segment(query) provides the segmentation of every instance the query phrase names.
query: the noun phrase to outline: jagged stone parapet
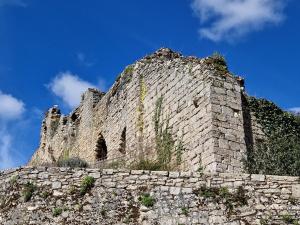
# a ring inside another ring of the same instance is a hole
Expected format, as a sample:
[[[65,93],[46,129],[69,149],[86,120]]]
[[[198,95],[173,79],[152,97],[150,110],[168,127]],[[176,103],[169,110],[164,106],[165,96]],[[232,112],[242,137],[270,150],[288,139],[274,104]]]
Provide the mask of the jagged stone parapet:
[[[62,115],[57,105],[49,109],[46,113],[45,118],[42,123],[40,145],[39,150],[35,152],[29,164],[30,165],[47,164],[51,164],[56,161],[63,158],[67,158],[73,155],[73,156],[78,155],[78,151],[71,151],[76,143],[76,139],[78,135],[79,129],[85,129],[89,130],[91,126],[92,114],[91,114],[96,105],[100,101],[104,94],[96,89],[89,88],[82,96],[80,105],[72,112],[68,116]]]

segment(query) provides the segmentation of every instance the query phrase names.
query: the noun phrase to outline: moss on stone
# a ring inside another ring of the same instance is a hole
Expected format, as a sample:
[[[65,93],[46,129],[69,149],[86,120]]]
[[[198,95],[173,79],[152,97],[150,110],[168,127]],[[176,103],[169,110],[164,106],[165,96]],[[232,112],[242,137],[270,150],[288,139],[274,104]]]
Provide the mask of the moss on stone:
[[[36,185],[32,184],[34,183],[28,182],[25,184],[24,184],[22,192],[22,195],[24,202],[28,202],[32,197],[34,192],[37,188]]]
[[[217,52],[216,51],[213,55],[205,59],[205,63],[208,65],[213,67],[216,71],[222,75],[229,73],[229,72],[228,68],[227,63],[224,56]]]
[[[155,204],[155,200],[152,196],[151,197],[149,193],[145,193],[139,197],[139,202],[140,200],[141,204],[147,207],[151,207]]]
[[[252,97],[248,97],[246,103],[249,110],[255,117],[261,126],[263,131],[266,136],[265,140],[256,140],[256,149],[252,146],[248,149],[247,158],[245,161],[245,165],[249,173],[258,173],[278,175],[283,175],[300,176],[300,122],[297,116],[289,112],[287,112],[281,109],[273,103],[264,99],[259,99]]]
[[[56,217],[62,214],[63,210],[64,209],[57,207],[59,208],[55,208],[52,210],[52,214],[55,218]]]
[[[80,191],[80,195],[83,196],[88,192],[91,190],[94,185],[95,181],[95,178],[90,176],[86,176],[81,182]]]

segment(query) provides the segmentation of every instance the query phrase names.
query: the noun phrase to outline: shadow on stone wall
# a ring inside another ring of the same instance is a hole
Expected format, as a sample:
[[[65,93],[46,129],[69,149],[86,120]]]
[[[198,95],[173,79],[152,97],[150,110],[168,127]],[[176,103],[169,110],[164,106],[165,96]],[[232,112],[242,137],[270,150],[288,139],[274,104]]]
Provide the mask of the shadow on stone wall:
[[[247,152],[247,155],[252,152],[253,152],[254,141],[253,134],[252,126],[253,126],[251,117],[251,113],[249,107],[245,94],[242,94],[242,102],[243,120],[243,124],[245,136],[245,140]]]

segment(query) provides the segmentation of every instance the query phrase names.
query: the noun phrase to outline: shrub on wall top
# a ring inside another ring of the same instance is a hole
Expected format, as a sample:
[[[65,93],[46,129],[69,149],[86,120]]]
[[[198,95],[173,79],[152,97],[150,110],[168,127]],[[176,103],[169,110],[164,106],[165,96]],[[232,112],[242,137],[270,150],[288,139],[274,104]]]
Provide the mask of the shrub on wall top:
[[[74,158],[71,158],[60,160],[57,162],[57,166],[62,167],[69,167],[74,168],[78,167],[80,168],[84,168],[88,167],[88,163],[85,161],[77,157],[72,157]]]

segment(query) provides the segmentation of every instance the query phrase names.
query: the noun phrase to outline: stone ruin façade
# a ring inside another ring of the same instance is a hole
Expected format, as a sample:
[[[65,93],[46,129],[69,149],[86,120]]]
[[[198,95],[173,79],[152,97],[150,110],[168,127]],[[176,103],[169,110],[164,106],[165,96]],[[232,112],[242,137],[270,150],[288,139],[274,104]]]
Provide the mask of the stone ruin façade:
[[[184,57],[168,49],[161,49],[156,52],[127,67],[106,94],[94,89],[89,89],[83,94],[81,104],[68,116],[63,116],[57,106],[49,109],[42,124],[40,145],[27,166],[0,172],[0,224],[10,225],[29,224],[70,224],[75,225],[84,224],[181,225],[199,225],[300,224],[300,184],[299,177],[248,174],[244,174],[243,159],[253,150],[259,149],[259,142],[269,137],[263,133],[264,127],[257,121],[262,121],[256,115],[244,90],[243,79],[232,75],[228,70],[225,62],[221,56],[216,55],[201,59],[193,57]],[[53,167],[58,161],[78,156],[85,160],[93,167],[112,162],[123,162],[122,166],[116,169]],[[170,167],[163,171],[135,170],[131,165],[144,159],[155,161],[163,158]],[[87,179],[93,181],[89,190],[82,194]],[[153,204],[146,204],[145,198],[150,199]],[[198,168],[204,169],[203,173]]]
[[[121,159],[128,166],[142,158],[153,160],[159,157],[157,141],[165,134],[170,134],[172,153],[170,160],[171,167],[183,171],[196,171],[201,167],[206,172],[230,172],[239,173],[244,171],[242,161],[249,146],[255,145],[255,140],[261,139],[264,135],[254,117],[245,106],[245,95],[243,78],[233,76],[219,58],[209,57],[201,59],[193,57],[185,57],[169,49],[163,48],[127,67],[120,75],[107,93],[92,89],[87,90],[82,96],[81,104],[67,116],[62,115],[57,106],[50,108],[42,124],[40,145],[28,165],[40,165],[54,162],[67,157],[78,157],[92,164],[102,161]]]

